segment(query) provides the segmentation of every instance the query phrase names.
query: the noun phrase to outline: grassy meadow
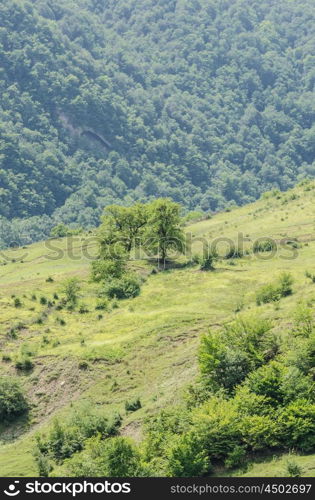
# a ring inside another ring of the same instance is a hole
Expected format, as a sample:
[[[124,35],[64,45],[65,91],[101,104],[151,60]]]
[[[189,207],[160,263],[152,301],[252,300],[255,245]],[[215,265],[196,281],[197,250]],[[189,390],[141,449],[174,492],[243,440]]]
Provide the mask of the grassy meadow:
[[[315,303],[315,284],[304,275],[306,271],[315,273],[315,183],[307,183],[285,193],[273,192],[255,203],[216,215],[209,219],[193,223],[185,228],[193,243],[191,253],[200,253],[204,241],[216,242],[219,253],[224,254],[231,241],[244,243],[244,249],[250,250],[257,239],[269,237],[277,242],[277,251],[273,253],[249,254],[239,258],[217,260],[214,271],[204,272],[190,262],[190,256],[182,256],[164,269],[158,267],[156,261],[134,260],[129,264],[146,278],[140,294],[136,299],[112,302],[106,310],[98,309],[100,285],[90,280],[90,263],[98,251],[95,236],[90,234],[34,244],[29,247],[2,251],[0,255],[0,373],[18,376],[32,405],[28,417],[0,430],[0,475],[5,476],[29,476],[37,474],[32,454],[35,433],[49,426],[56,415],[66,415],[69,409],[89,404],[105,415],[117,410],[123,417],[122,434],[141,441],[143,421],[163,408],[178,403],[188,385],[193,382],[198,372],[197,357],[200,335],[211,329],[215,330],[238,315],[257,313],[272,320],[274,333],[286,337],[298,302]],[[259,287],[276,279],[282,271],[289,271],[294,278],[293,294],[279,302],[257,306],[255,296]],[[255,457],[246,472],[234,470],[233,475],[260,476],[282,475],[288,455]],[[62,297],[62,281],[71,276],[78,277],[81,285],[79,307],[74,311],[58,310],[58,302]],[[306,476],[314,474],[315,455],[295,456]],[[141,409],[131,413],[125,412],[125,402],[138,397],[141,401]],[[16,363],[25,356],[32,360],[33,367],[29,370],[19,370]]]

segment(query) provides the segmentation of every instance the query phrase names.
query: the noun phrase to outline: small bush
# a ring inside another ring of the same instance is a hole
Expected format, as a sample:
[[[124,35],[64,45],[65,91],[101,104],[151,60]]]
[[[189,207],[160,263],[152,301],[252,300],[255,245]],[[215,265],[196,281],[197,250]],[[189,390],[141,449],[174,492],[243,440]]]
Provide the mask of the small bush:
[[[139,398],[136,399],[125,403],[125,408],[127,412],[132,412],[136,411],[142,407],[141,402]]]
[[[80,314],[84,314],[89,313],[89,309],[88,308],[85,304],[82,304],[79,306],[79,310],[78,311]]]
[[[79,369],[84,371],[89,369],[90,366],[88,362],[84,360],[83,360],[79,362],[78,367]]]
[[[104,299],[99,301],[95,307],[95,311],[96,310],[108,311],[110,308],[108,300]]]
[[[289,477],[301,477],[303,473],[303,470],[294,459],[289,459],[286,464],[285,471],[286,476]]]
[[[22,306],[23,305],[21,300],[17,297],[13,299],[15,300],[13,301],[15,309],[16,308],[21,308]]]
[[[312,283],[315,283],[315,274],[313,274],[308,271],[306,271],[305,274],[306,277],[312,281]]]
[[[277,246],[274,240],[267,238],[269,239],[260,239],[255,242],[253,246],[253,253],[258,253],[275,251],[277,248]]]
[[[46,305],[47,303],[47,298],[43,296],[41,297],[40,298],[40,304],[42,305]]]
[[[246,450],[241,446],[236,446],[233,450],[228,453],[227,457],[224,462],[225,466],[229,469],[233,469],[237,467],[241,467],[245,468],[246,464]]]
[[[139,295],[141,290],[140,283],[137,277],[133,274],[129,274],[117,279],[113,279],[107,283],[105,285],[104,289],[104,293],[110,298],[124,299],[133,298]]]
[[[291,274],[285,272],[280,275],[279,282],[279,289],[280,295],[281,297],[285,297],[291,295],[293,292],[292,287],[294,280]]]
[[[294,281],[292,275],[289,273],[282,273],[279,278],[278,282],[271,284],[266,285],[262,287],[257,291],[256,296],[256,301],[257,305],[273,302],[279,301],[281,298],[289,296],[293,293],[292,285]]]
[[[280,296],[278,287],[274,285],[270,284],[262,286],[257,292],[256,295],[256,301],[257,305],[266,304],[266,303],[275,302],[280,300]]]
[[[10,377],[6,376],[7,377],[0,377],[0,423],[6,421],[10,421],[23,414],[28,411],[28,405],[26,401],[25,397],[19,384],[16,380]]]
[[[54,280],[50,275],[46,280],[46,282],[50,282],[48,283],[54,282]]]
[[[15,366],[17,370],[24,371],[29,371],[33,369],[34,365],[30,357],[26,356],[22,356],[16,361]]]
[[[217,255],[214,252],[206,251],[200,261],[200,269],[203,271],[209,271],[214,270],[214,263],[217,259]]]

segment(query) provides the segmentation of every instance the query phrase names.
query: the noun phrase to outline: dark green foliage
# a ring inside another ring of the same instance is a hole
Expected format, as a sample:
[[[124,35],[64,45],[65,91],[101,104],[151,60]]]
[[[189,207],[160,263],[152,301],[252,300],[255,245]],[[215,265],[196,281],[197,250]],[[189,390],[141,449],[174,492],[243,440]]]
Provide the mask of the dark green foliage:
[[[270,239],[261,239],[256,241],[253,246],[253,251],[254,253],[267,252],[271,252],[276,250],[277,249],[277,245],[275,241],[269,238]]]
[[[142,407],[141,402],[139,398],[134,399],[136,400],[131,401],[127,401],[125,404],[125,408],[127,412],[132,412],[136,411]]]
[[[295,460],[291,458],[287,461],[286,466],[285,472],[287,477],[301,477],[303,472],[303,469],[299,466]]]
[[[203,271],[210,271],[214,269],[214,263],[217,258],[217,255],[209,250],[205,252],[200,260],[200,269]]]
[[[257,305],[266,304],[266,303],[275,302],[279,301],[281,298],[289,296],[293,293],[292,285],[294,281],[292,275],[289,273],[282,273],[279,278],[277,282],[270,284],[264,286],[259,289],[256,294],[256,301]]]
[[[102,248],[102,242],[101,245],[101,254],[100,258],[92,263],[92,279],[97,282],[100,282],[111,278],[115,278],[119,279],[126,271],[127,259],[127,255],[124,249],[121,244],[111,245],[110,247],[106,247],[106,250]]]
[[[89,311],[88,307],[84,304],[80,304],[78,311],[81,314],[87,314]]]
[[[130,273],[125,275],[119,279],[113,279],[106,283],[103,288],[103,293],[110,298],[124,299],[133,298],[139,295],[141,290],[139,279],[136,275]]]
[[[2,376],[0,379],[0,423],[13,420],[17,417],[27,412],[28,408],[28,405],[20,385],[18,381],[8,376]]]
[[[22,356],[16,361],[15,366],[17,370],[27,372],[33,369],[34,365],[33,361],[32,360],[29,356],[25,355],[26,356]]]
[[[93,438],[87,443],[86,450],[82,453],[75,455],[73,459],[67,463],[67,469],[72,476],[97,477],[135,477],[148,476],[149,474],[146,464],[142,463],[140,453],[137,447],[130,439],[122,437],[118,437],[101,442],[98,438]]]
[[[315,284],[315,274],[310,273],[312,272],[306,271],[305,274],[305,276],[311,280],[313,284],[314,282]]]
[[[46,437],[37,435],[37,452],[46,456],[50,456],[55,460],[60,462],[67,458],[71,457],[74,453],[83,449],[86,440],[94,436],[99,435],[102,440],[116,435],[121,424],[121,418],[118,416],[108,419],[87,408],[82,409],[72,414],[66,421],[62,423],[56,418]]]
[[[81,288],[78,278],[75,277],[67,279],[63,284],[63,286],[62,290],[65,296],[65,300],[67,305],[68,305],[68,308],[73,308],[76,306],[78,299],[79,295],[78,295]]]
[[[243,317],[226,326],[225,330],[221,332],[210,332],[202,338],[199,355],[200,369],[205,382],[211,389],[215,391],[221,388],[231,392],[236,385],[243,381],[248,373],[262,364],[266,356],[274,356],[277,351],[277,346],[274,339],[270,334],[271,324],[267,321],[261,318],[251,317]]]
[[[170,449],[168,455],[168,460],[167,469],[168,475],[175,477],[191,477],[202,476],[206,473],[209,473],[211,469],[209,458],[205,449],[200,439],[196,433],[187,433],[175,440],[174,444],[171,443]]]
[[[14,301],[14,307],[19,308],[21,308],[23,304],[22,303],[21,299],[20,299],[17,297],[15,297],[13,303]]]

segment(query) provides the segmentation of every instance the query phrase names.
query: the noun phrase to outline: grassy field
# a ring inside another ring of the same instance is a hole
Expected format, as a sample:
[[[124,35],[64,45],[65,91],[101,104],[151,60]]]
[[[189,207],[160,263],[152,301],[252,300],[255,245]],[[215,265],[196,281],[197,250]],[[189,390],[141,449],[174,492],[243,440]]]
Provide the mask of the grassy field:
[[[192,253],[200,253],[205,240],[213,243],[224,254],[232,241],[249,250],[257,239],[269,237],[276,241],[278,247],[274,254],[249,254],[240,259],[218,260],[214,272],[200,272],[198,266],[188,265],[189,254],[163,271],[152,261],[132,261],[131,266],[138,269],[146,278],[140,297],[112,304],[109,311],[98,310],[100,285],[90,281],[90,264],[98,249],[93,234],[39,243],[22,249],[11,249],[0,254],[0,373],[19,376],[32,404],[29,419],[1,429],[0,476],[29,476],[37,474],[32,455],[34,434],[47,426],[55,415],[66,414],[70,408],[87,403],[96,407],[105,414],[118,410],[123,416],[122,434],[141,440],[141,429],[144,419],[167,405],[179,402],[184,391],[197,375],[197,352],[200,335],[231,320],[238,314],[258,313],[272,319],[275,332],[285,337],[298,301],[315,302],[315,286],[305,275],[306,270],[315,273],[315,185],[308,184],[286,193],[274,193],[253,204],[217,215],[210,219],[194,223],[186,228],[188,239],[193,239]],[[294,294],[279,303],[257,307],[255,300],[257,287],[275,280],[282,271],[290,271],[294,278]],[[62,295],[62,282],[69,276],[78,276],[81,285],[80,303],[87,312],[58,310],[57,305]],[[236,475],[255,476],[283,475],[286,455],[256,459],[246,472],[238,471]],[[16,361],[27,352],[35,365],[31,371],[20,373],[15,366]],[[315,456],[297,456],[306,476],[314,474]],[[125,413],[124,403],[137,397],[141,399],[142,408],[130,414]],[[17,297],[22,304],[15,308]]]

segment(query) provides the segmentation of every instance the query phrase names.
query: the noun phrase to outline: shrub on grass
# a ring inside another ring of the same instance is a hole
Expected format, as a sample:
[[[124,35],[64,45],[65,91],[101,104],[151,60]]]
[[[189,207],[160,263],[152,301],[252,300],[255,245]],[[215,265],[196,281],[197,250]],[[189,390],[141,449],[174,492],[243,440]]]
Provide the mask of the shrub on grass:
[[[28,408],[27,402],[20,385],[18,381],[11,377],[7,376],[2,376],[0,379],[0,422],[11,421],[17,417],[27,412]]]
[[[89,311],[88,307],[84,304],[80,304],[78,312],[81,314],[85,314],[90,312]]]
[[[214,270],[214,263],[217,259],[217,255],[213,252],[209,251],[205,251],[200,261],[200,270],[205,271],[209,271]]]
[[[279,279],[276,283],[272,284],[265,285],[258,290],[256,294],[256,301],[257,305],[265,304],[267,303],[279,301],[281,298],[289,296],[293,293],[292,286],[294,280],[290,273],[282,273],[279,278]]]
[[[142,407],[141,402],[139,398],[137,398],[134,400],[125,402],[125,408],[127,412],[132,412],[136,411]]]
[[[312,283],[315,283],[315,274],[313,274],[308,271],[306,271],[305,274],[306,277],[312,281]]]
[[[265,239],[260,239],[255,242],[253,246],[253,253],[258,253],[275,251],[277,248],[277,246],[274,240],[267,238]]]
[[[303,470],[294,459],[290,458],[291,459],[287,460],[285,468],[285,473],[287,477],[293,477],[298,478],[296,477],[301,477],[303,473]]]
[[[24,371],[26,372],[32,370],[34,366],[34,364],[31,358],[30,357],[25,355],[18,358],[15,364],[16,369],[20,371]]]
[[[169,450],[167,460],[167,470],[169,476],[176,477],[192,477],[201,476],[210,471],[211,467],[210,461],[207,452],[198,436],[194,432],[190,432],[181,436],[174,436],[173,441],[174,441]]]
[[[17,297],[13,299],[15,300],[13,301],[15,309],[16,308],[21,308],[22,306],[23,305],[21,300]]]
[[[139,280],[136,275],[132,274],[126,274],[121,278],[117,279],[113,279],[106,283],[103,290],[106,295],[110,298],[124,299],[133,298],[139,295],[141,290],[140,284]]]

